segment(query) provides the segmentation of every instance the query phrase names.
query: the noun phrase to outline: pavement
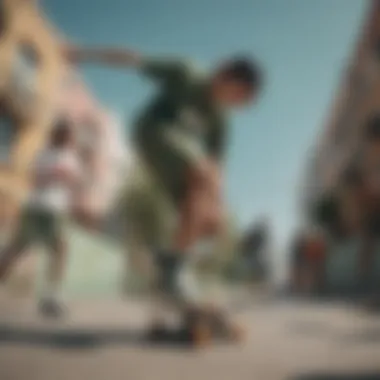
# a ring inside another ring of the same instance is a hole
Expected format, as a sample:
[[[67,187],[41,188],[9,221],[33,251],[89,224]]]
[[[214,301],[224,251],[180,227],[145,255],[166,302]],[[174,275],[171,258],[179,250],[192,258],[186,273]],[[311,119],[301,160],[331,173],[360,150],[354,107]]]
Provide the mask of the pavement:
[[[65,320],[54,322],[40,320],[33,301],[0,296],[0,380],[101,380],[105,379],[142,380],[158,379],[173,380],[214,380],[335,380],[380,380],[380,315],[370,314],[343,304],[319,304],[261,300],[235,314],[247,327],[247,341],[240,345],[217,345],[199,351],[171,346],[148,346],[139,338],[147,320],[147,304],[140,301],[114,299],[102,300],[76,300],[68,303],[69,313]]]

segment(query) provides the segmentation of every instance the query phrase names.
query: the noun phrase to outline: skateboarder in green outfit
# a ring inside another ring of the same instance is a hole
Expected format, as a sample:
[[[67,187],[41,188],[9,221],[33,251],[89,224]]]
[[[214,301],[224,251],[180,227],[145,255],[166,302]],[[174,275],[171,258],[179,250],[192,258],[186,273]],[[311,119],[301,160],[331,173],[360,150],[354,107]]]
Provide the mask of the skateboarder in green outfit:
[[[192,246],[201,239],[216,234],[221,226],[222,219],[221,180],[225,147],[227,142],[225,114],[229,110],[247,106],[255,100],[262,85],[262,76],[260,68],[255,61],[242,57],[233,58],[224,62],[211,73],[205,74],[195,70],[184,61],[172,59],[151,59],[127,50],[115,48],[91,48],[70,46],[66,48],[67,57],[74,62],[94,62],[111,65],[115,67],[133,67],[157,83],[158,93],[143,110],[135,122],[133,137],[139,154],[151,173],[169,196],[178,211],[178,226],[171,247],[159,247],[156,254],[158,266],[162,269],[162,280],[161,285],[166,291],[182,297],[177,285],[177,276]]]

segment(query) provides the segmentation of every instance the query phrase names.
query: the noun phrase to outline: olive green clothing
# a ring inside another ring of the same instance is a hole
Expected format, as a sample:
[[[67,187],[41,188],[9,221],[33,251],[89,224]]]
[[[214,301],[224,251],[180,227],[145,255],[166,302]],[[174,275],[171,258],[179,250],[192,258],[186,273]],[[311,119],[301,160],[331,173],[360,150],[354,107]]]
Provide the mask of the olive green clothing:
[[[210,82],[207,76],[198,73],[186,64],[178,61],[147,61],[143,64],[142,72],[156,82],[159,91],[152,101],[141,113],[136,122],[133,136],[140,162],[133,185],[126,191],[126,196],[128,214],[129,232],[135,239],[140,240],[149,248],[154,248],[152,253],[157,279],[154,289],[178,303],[194,302],[200,297],[197,283],[192,277],[188,258],[175,255],[170,257],[162,256],[158,252],[161,247],[165,250],[172,245],[173,236],[176,232],[177,208],[178,204],[186,193],[188,172],[199,164],[203,160],[209,158],[220,161],[223,157],[226,134],[222,111],[213,103],[210,92]]]
[[[42,243],[49,249],[56,250],[64,236],[64,227],[65,221],[63,216],[59,213],[49,210],[34,208],[31,206],[27,206],[22,213],[17,230],[16,231],[15,240],[18,245],[24,246],[35,243]]]
[[[116,202],[117,213],[119,213],[126,232],[126,242],[135,241],[148,247],[163,248],[170,247],[176,230],[177,214],[177,210],[169,195],[156,176],[152,175],[151,171],[147,166],[145,162],[137,157],[130,178],[120,193],[120,197]]]
[[[180,200],[186,189],[186,175],[189,169],[197,165],[205,158],[221,159],[223,154],[225,141],[225,127],[222,113],[212,101],[210,93],[210,85],[207,76],[197,73],[183,62],[146,61],[142,68],[143,73],[156,81],[158,85],[158,93],[150,104],[143,110],[136,123],[134,131],[134,136],[139,152],[152,171],[172,197],[176,200]]]
[[[143,162],[137,160],[130,181],[123,190],[117,203],[117,209],[121,217],[120,222],[123,226],[124,235],[132,271],[150,276],[152,292],[161,298],[178,305],[197,299],[198,293],[196,281],[192,279],[188,280],[192,269],[190,257],[181,254],[172,256],[164,256],[168,249],[172,246],[173,238],[176,232],[178,212],[169,195],[147,168]]]

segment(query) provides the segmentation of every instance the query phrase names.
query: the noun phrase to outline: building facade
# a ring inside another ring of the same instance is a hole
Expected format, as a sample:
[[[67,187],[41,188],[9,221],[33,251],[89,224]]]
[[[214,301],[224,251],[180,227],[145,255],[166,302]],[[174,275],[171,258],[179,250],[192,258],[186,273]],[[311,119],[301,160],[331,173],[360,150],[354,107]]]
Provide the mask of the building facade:
[[[334,192],[339,186],[339,181],[355,155],[359,152],[362,146],[364,128],[369,118],[380,112],[380,0],[371,0],[364,23],[351,59],[344,74],[334,102],[329,113],[328,118],[320,137],[314,148],[312,159],[308,162],[302,191],[305,196],[304,205],[310,206],[326,193]]]
[[[375,139],[369,144],[368,130],[371,122],[380,116],[380,0],[368,1],[368,8],[351,58],[343,75],[338,91],[319,139],[314,147],[311,159],[307,164],[302,195],[304,220],[309,226],[322,228],[327,234],[329,241],[323,261],[325,280],[334,287],[362,287],[360,270],[364,257],[370,253],[372,257],[367,269],[367,278],[378,279],[380,271],[380,256],[376,249],[376,240],[379,244],[380,192],[377,184],[377,195],[368,196],[368,173],[371,162],[380,163],[379,139],[376,140],[377,148],[372,150]],[[307,276],[311,275],[318,266],[314,264],[307,266]],[[380,173],[378,168],[371,181],[379,183]],[[367,225],[369,213],[371,215],[372,228],[378,229],[370,231]],[[362,158],[372,156],[373,151],[377,156],[370,161]],[[372,199],[371,207],[366,199]],[[369,243],[373,248],[365,248]],[[374,221],[378,226],[373,226]],[[374,211],[368,209],[372,207]]]

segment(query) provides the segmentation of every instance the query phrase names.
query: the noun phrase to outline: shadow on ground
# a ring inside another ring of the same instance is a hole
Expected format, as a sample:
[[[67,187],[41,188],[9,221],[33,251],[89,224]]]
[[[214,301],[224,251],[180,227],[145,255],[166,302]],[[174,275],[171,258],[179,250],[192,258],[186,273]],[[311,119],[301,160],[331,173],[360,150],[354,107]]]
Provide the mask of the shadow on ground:
[[[368,329],[364,331],[356,333],[353,333],[342,338],[341,341],[342,344],[352,343],[369,344],[379,344],[380,342],[380,328],[371,328],[373,329]]]
[[[380,344],[380,327],[369,328],[362,331],[343,334],[333,328],[327,323],[311,322],[313,321],[305,322],[298,322],[300,321],[291,323],[288,327],[289,333],[304,337],[319,337],[324,336],[335,341],[338,344],[344,345],[349,344]]]
[[[380,380],[380,372],[375,373],[359,373],[355,374],[351,373],[331,374],[325,373],[318,373],[308,374],[297,376],[287,380]]]
[[[144,333],[135,329],[109,330],[105,331],[99,330],[63,330],[47,331],[42,329],[28,328],[15,328],[0,325],[0,345],[12,343],[13,344],[44,346],[63,349],[94,349],[104,345],[115,344],[139,346],[160,347],[190,348],[189,344],[183,338],[177,334],[167,334],[159,338],[151,339]]]
[[[289,333],[304,336],[319,336],[323,335],[330,336],[332,332],[331,326],[328,322],[312,321],[293,321],[288,325]]]

